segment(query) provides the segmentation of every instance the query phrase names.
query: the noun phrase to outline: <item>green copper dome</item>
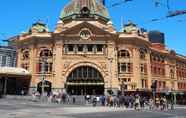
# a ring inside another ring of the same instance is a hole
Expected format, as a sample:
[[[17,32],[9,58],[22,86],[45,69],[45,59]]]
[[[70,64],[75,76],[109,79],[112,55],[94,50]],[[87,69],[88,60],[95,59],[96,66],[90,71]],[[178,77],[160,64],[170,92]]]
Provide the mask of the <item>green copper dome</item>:
[[[124,33],[132,33],[134,31],[139,31],[139,29],[136,24],[135,24],[130,21],[129,22],[129,23],[125,25],[123,29],[122,29]]]
[[[71,1],[68,5],[67,4],[64,8],[60,16],[61,21],[62,20],[70,18],[74,19],[78,17],[81,17],[82,14],[85,14],[90,15],[86,17],[100,17],[104,19],[109,19],[109,15],[107,10],[104,5],[100,2],[98,2],[95,0],[71,0]]]
[[[47,24],[45,24],[40,21],[39,21],[35,23],[34,23],[30,29],[29,30],[30,33],[37,32],[38,33],[42,33],[50,31],[49,30],[47,26],[45,25]]]

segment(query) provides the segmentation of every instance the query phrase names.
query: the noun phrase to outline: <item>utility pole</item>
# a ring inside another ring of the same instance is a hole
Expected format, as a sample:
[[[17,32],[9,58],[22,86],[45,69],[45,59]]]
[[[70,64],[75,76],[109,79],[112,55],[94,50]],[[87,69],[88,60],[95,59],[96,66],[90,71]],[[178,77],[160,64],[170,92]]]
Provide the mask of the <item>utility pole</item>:
[[[42,63],[41,67],[42,79],[42,87],[41,85],[42,89],[42,97],[44,97],[45,89],[45,67],[46,61],[47,61],[45,56],[42,54],[42,60],[41,58]]]
[[[157,80],[154,80],[152,83],[151,88],[154,102],[155,103],[156,96],[157,86]]]

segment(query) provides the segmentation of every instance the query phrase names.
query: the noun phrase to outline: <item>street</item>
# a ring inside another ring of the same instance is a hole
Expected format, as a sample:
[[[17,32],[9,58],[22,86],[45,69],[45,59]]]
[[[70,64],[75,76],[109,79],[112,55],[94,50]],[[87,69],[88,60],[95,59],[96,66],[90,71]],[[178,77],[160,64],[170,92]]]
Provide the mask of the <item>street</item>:
[[[139,111],[135,111],[132,109],[119,108],[109,107],[103,107],[99,106],[97,107],[93,107],[90,105],[69,105],[55,104],[39,103],[35,103],[31,101],[23,100],[2,99],[0,99],[0,114],[1,114],[0,118],[186,118],[186,107],[184,106],[176,106],[176,110],[171,111],[161,111],[157,110],[151,111],[147,110]]]

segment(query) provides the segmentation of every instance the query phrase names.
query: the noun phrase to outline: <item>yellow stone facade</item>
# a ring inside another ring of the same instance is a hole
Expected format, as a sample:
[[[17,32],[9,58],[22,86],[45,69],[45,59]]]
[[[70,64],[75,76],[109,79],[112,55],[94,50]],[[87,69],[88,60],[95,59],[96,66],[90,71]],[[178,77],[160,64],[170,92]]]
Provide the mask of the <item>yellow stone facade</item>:
[[[34,25],[33,26],[28,33],[21,34],[18,38],[12,40],[12,42],[17,48],[18,55],[17,66],[25,68],[32,73],[32,77],[30,86],[31,90],[36,89],[44,76],[45,80],[50,82],[52,90],[63,90],[67,89],[67,79],[72,72],[79,67],[90,67],[96,69],[102,76],[104,85],[104,91],[111,89],[115,92],[118,90],[133,91],[137,89],[141,91],[150,91],[152,82],[154,80],[158,80],[158,91],[186,91],[186,57],[177,55],[174,51],[167,49],[163,44],[154,44],[149,41],[148,32],[140,32],[139,28],[129,23],[129,26],[121,32],[117,32],[110,20],[106,21],[100,18],[96,18],[82,17],[83,18],[75,19],[59,20],[59,21],[54,32],[49,32],[45,26],[45,25],[39,22]],[[41,53],[44,49],[45,51],[46,61],[49,66],[44,68],[48,68],[44,74],[41,72],[41,68],[43,59]],[[82,86],[93,83],[83,80],[84,85],[81,82],[81,78],[76,84],[80,83]],[[178,70],[180,70],[182,76],[180,76]],[[38,31],[37,25],[41,26]]]

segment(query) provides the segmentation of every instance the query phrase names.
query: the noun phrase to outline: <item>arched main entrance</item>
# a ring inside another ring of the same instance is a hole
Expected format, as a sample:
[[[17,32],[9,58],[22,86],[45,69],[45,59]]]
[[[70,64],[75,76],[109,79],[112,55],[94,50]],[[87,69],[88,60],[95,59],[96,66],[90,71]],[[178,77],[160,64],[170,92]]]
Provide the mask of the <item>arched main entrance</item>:
[[[45,80],[43,83],[42,81],[38,83],[37,87],[37,91],[40,93],[42,93],[42,87],[44,87],[44,92],[48,92],[46,93],[50,94],[52,87],[52,83],[48,81]]]
[[[67,78],[66,87],[66,89],[69,94],[76,95],[99,95],[104,94],[104,80],[100,72],[96,69],[92,67],[88,66],[81,66],[79,67],[78,67],[71,72]]]

